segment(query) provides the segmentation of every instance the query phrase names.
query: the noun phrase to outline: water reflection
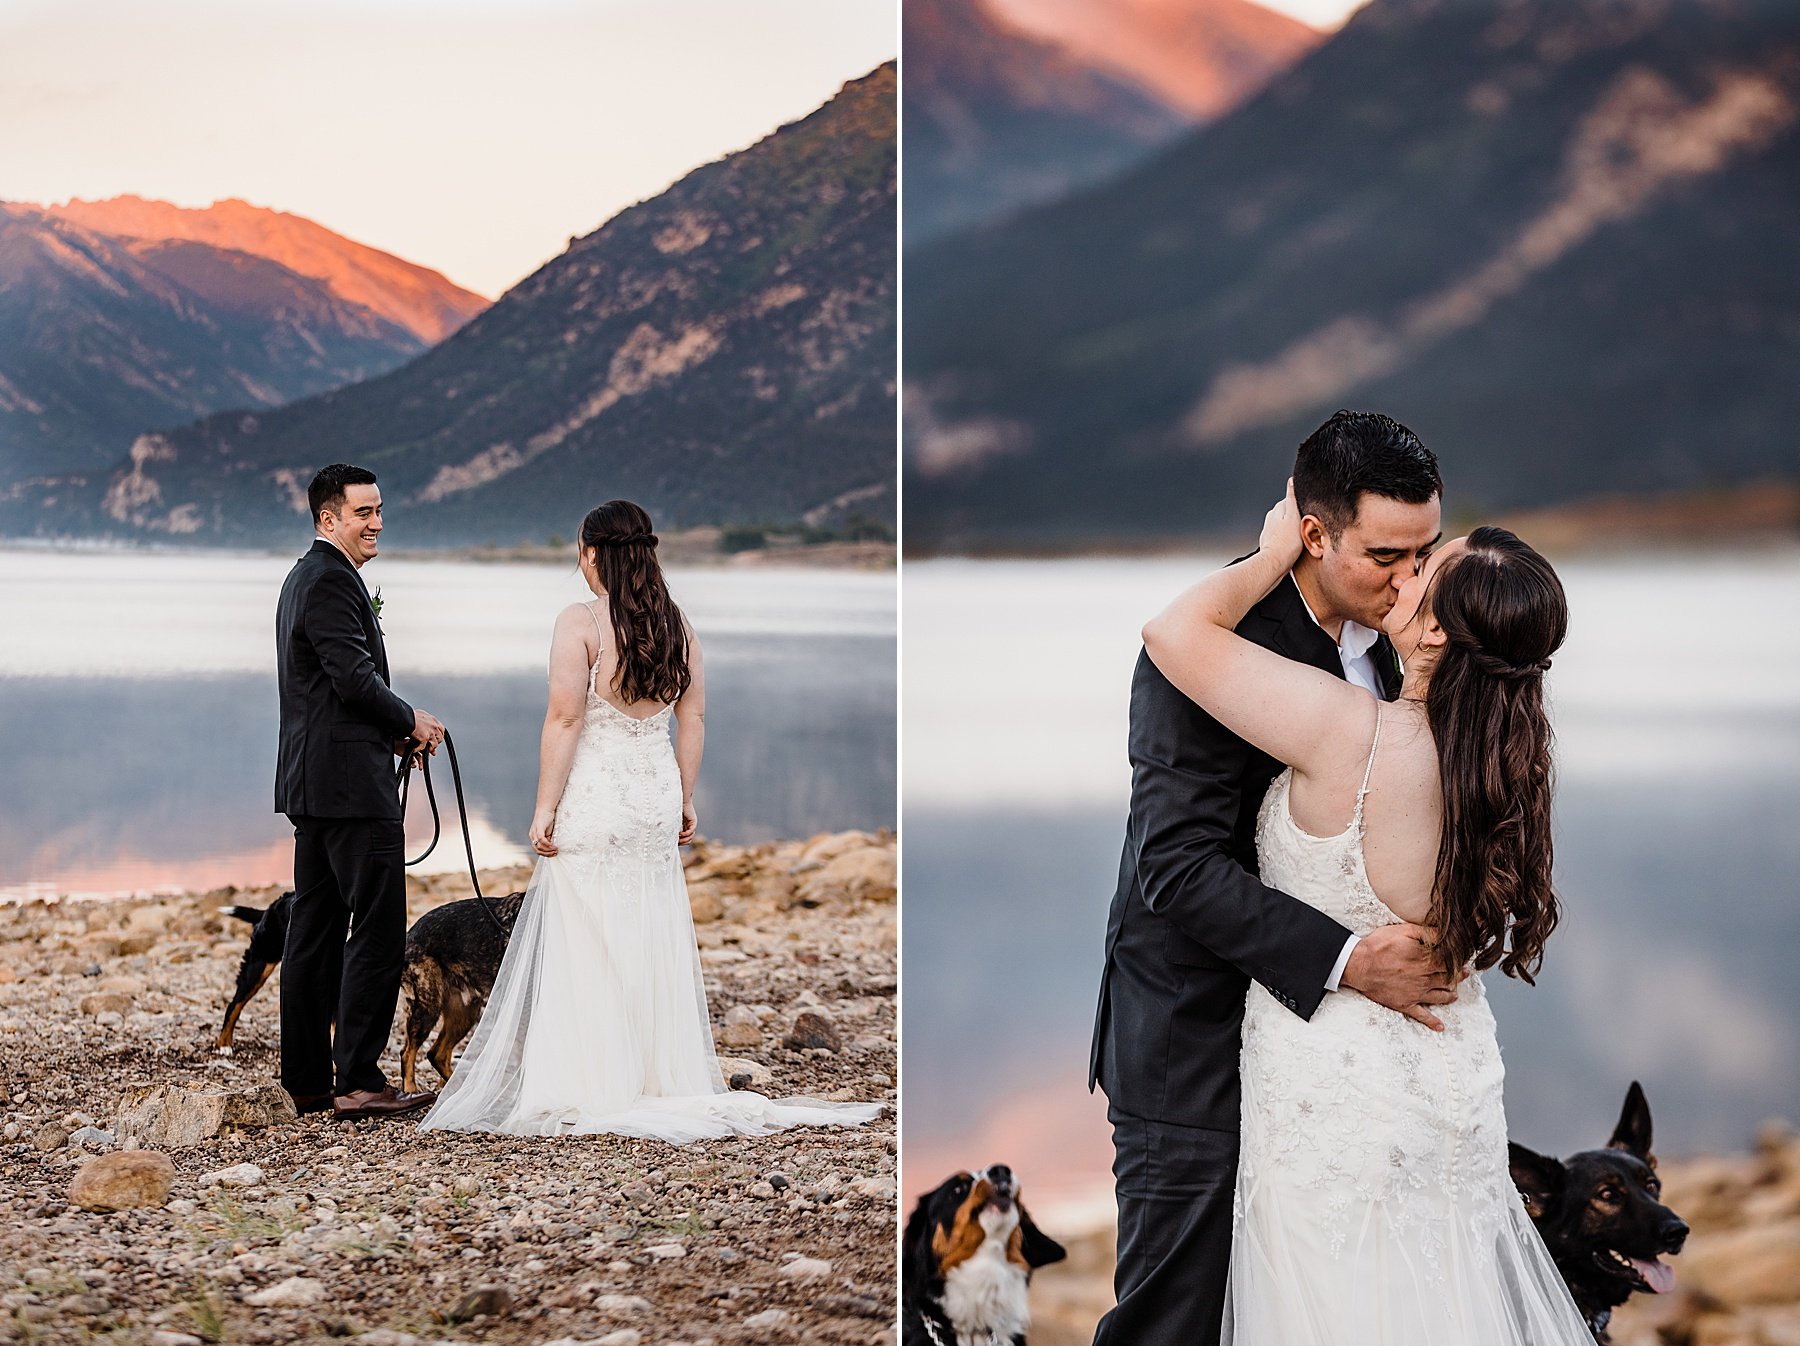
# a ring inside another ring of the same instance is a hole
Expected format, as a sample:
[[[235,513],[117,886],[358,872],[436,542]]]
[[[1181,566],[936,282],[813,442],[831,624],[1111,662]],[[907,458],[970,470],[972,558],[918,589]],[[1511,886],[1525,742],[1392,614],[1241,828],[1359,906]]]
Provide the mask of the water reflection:
[[[117,892],[143,888],[285,881],[291,874],[291,834],[272,808],[276,714],[271,604],[289,562],[259,557],[51,558],[0,554],[0,623],[9,634],[0,656],[0,761],[0,893]],[[896,753],[892,575],[679,574],[677,594],[706,636],[709,704],[706,755],[696,802],[703,836],[737,842],[894,825]],[[521,861],[535,795],[549,622],[580,586],[551,568],[383,563],[384,615],[399,690],[452,727],[462,765],[478,864]],[[464,864],[448,764],[440,755],[433,769],[447,833],[423,871],[452,871]],[[417,855],[430,835],[429,813],[415,781],[408,852]]]

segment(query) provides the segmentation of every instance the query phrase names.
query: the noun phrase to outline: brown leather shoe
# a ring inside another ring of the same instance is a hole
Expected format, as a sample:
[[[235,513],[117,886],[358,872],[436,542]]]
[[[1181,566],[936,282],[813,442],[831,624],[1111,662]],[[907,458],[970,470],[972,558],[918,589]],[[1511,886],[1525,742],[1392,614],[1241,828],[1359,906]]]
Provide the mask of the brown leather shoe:
[[[298,1115],[305,1115],[312,1113],[329,1111],[333,1110],[333,1097],[329,1092],[317,1094],[295,1094],[289,1093]]]
[[[402,1092],[390,1085],[379,1091],[361,1090],[332,1098],[333,1113],[337,1120],[343,1121],[367,1118],[383,1118],[405,1115],[427,1108],[436,1098],[435,1091]]]

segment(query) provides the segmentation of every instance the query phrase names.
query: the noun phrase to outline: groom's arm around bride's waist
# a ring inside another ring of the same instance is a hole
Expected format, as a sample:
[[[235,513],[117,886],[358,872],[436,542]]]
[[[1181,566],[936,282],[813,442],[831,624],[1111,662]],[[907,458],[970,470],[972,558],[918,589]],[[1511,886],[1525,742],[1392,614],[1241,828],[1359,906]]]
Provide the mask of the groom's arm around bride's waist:
[[[1327,915],[1289,895],[1264,885],[1240,860],[1268,779],[1255,768],[1257,753],[1169,683],[1145,655],[1140,655],[1132,686],[1130,746],[1132,790],[1128,846],[1139,896],[1153,914],[1176,925],[1179,933],[1266,987],[1279,1002],[1308,1019],[1325,996],[1327,983],[1351,933]],[[1246,799],[1246,786],[1257,786],[1255,799]]]

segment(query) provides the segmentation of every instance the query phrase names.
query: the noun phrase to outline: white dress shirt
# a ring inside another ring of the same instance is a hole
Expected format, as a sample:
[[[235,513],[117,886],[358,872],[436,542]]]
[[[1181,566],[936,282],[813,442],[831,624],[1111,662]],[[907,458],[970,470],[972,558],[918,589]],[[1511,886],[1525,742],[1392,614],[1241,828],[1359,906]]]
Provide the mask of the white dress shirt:
[[[1378,632],[1351,620],[1344,618],[1336,644],[1346,681],[1367,691],[1378,699],[1383,699],[1382,687],[1371,656],[1371,651],[1379,636]],[[1361,936],[1353,933],[1348,938],[1326,982],[1327,991],[1337,991],[1349,959]],[[1315,624],[1323,627],[1307,602],[1304,593],[1290,572],[1290,582],[1294,583],[1304,608]]]

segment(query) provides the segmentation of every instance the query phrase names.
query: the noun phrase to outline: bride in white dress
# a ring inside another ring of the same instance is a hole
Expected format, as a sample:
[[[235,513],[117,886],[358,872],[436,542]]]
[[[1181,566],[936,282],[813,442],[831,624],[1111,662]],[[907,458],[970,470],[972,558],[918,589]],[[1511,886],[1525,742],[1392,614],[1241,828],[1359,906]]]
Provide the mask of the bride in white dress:
[[[551,643],[549,708],[541,738],[538,798],[530,835],[538,860],[483,1018],[421,1128],[542,1135],[608,1133],[680,1143],[734,1134],[762,1134],[797,1125],[856,1125],[878,1116],[883,1105],[782,1099],[725,1088],[716,1059],[678,844],[695,834],[693,793],[703,748],[704,682],[700,645],[663,583],[650,516],[631,501],[610,501],[587,514],[580,535],[580,567],[597,600],[569,606],[558,617]]]
[[[1232,730],[1287,764],[1261,805],[1257,836],[1262,880],[1330,914],[1358,934],[1405,920],[1431,927],[1457,993],[1436,1031],[1344,990],[1304,1022],[1253,983],[1243,1023],[1241,1137],[1224,1342],[1236,1346],[1593,1346],[1590,1335],[1510,1181],[1499,1047],[1479,971],[1495,965],[1530,982],[1559,911],[1550,883],[1550,755],[1540,676],[1566,633],[1566,600],[1550,565],[1506,530],[1485,528],[1443,546],[1402,586],[1384,627],[1406,666],[1400,699],[1385,705],[1348,683],[1237,638],[1232,629],[1299,559],[1302,533],[1291,487],[1287,499],[1268,514],[1258,553],[1194,585],[1146,628],[1146,648],[1163,675]]]

